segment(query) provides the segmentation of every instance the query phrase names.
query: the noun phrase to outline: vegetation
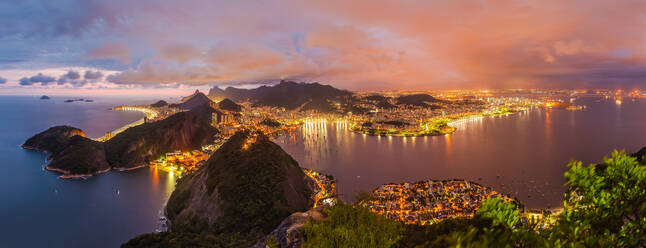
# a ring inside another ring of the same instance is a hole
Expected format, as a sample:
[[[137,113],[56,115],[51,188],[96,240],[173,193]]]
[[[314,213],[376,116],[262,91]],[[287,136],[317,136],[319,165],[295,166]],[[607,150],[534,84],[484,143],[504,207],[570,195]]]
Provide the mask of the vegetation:
[[[171,234],[150,234],[142,235],[128,242],[125,247],[141,247],[156,246],[160,243],[173,247],[192,247],[205,243],[212,247],[249,247],[276,228],[280,222],[294,212],[308,210],[313,204],[307,177],[295,161],[277,145],[271,142],[262,134],[256,137],[256,143],[248,144],[251,137],[249,133],[239,132],[233,136],[213,154],[204,167],[196,172],[179,180],[176,187],[168,202],[166,211],[171,224]]]
[[[394,247],[402,237],[403,231],[403,224],[398,222],[394,222],[367,209],[362,207],[342,204],[324,210],[328,217],[324,221],[316,223],[309,222],[302,228],[307,241],[303,246],[307,248],[324,247]]]
[[[108,163],[114,167],[132,167],[138,164],[145,163],[152,158],[157,158],[167,152],[172,152],[178,150],[190,150],[199,149],[202,145],[212,141],[214,136],[218,131],[210,125],[208,120],[191,111],[175,114],[163,120],[151,123],[147,123],[137,126],[129,128],[106,142],[105,143],[106,154]]]
[[[406,225],[402,228],[384,228],[390,224],[370,219],[358,208],[343,206],[338,210],[334,208],[328,211],[337,219],[306,225],[308,247],[360,247],[369,240],[374,239],[373,234],[377,232],[386,237],[396,237],[397,243],[386,242],[372,243],[370,247],[568,247],[646,247],[646,166],[639,164],[637,158],[615,151],[610,158],[605,158],[603,164],[584,166],[578,161],[569,162],[569,171],[565,173],[566,183],[569,189],[565,196],[563,212],[555,217],[546,212],[542,218],[554,221],[547,224],[536,219],[524,217],[518,206],[512,203],[505,203],[498,198],[488,199],[472,219],[451,219],[427,226]],[[355,237],[353,232],[340,227],[362,228],[364,220],[370,226],[360,230],[367,235]],[[335,210],[342,213],[335,215]]]
[[[68,171],[72,174],[90,174],[111,168],[130,168],[147,163],[149,159],[160,157],[163,153],[179,150],[190,150],[199,149],[202,145],[212,141],[214,136],[219,131],[210,125],[209,121],[192,111],[178,113],[162,120],[129,128],[106,142],[100,142],[85,138],[85,134],[79,129],[67,126],[61,126],[53,127],[28,139],[23,146],[24,148],[42,150],[50,152],[52,160],[48,167]]]
[[[71,138],[68,143],[62,151],[52,156],[52,160],[51,167],[62,169],[67,171],[71,174],[91,174],[110,168],[108,164],[105,160],[105,155],[103,143],[96,141],[77,135]]]

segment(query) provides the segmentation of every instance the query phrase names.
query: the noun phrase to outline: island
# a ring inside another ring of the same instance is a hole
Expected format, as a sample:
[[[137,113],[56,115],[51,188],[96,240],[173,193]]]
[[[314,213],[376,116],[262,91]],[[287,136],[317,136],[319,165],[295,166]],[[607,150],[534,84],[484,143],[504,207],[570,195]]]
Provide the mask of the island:
[[[42,95],[40,98],[40,100],[49,100],[50,98],[50,97],[46,95]]]

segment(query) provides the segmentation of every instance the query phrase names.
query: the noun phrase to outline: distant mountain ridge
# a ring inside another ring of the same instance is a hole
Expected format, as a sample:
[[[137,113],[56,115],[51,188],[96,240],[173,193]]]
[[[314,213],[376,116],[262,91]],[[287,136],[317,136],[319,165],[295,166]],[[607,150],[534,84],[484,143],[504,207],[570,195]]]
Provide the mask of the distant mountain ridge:
[[[213,99],[226,98],[236,101],[251,101],[254,106],[266,106],[284,108],[288,110],[315,110],[321,112],[331,112],[335,109],[330,102],[332,100],[338,100],[350,96],[354,93],[344,90],[337,89],[329,85],[324,85],[317,83],[298,83],[291,81],[282,81],[278,84],[273,86],[263,86],[253,89],[241,89],[232,87],[228,87],[223,90],[217,87],[212,88],[209,92],[208,96]]]

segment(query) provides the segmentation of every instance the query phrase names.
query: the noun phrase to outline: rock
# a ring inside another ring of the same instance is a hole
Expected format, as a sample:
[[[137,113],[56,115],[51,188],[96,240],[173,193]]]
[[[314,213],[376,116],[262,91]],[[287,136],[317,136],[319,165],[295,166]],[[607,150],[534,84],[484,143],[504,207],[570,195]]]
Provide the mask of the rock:
[[[305,241],[302,231],[302,227],[309,221],[320,221],[324,220],[324,215],[320,209],[312,209],[305,212],[300,212],[294,213],[281,222],[277,228],[264,238],[253,246],[255,248],[270,248],[269,243],[277,242],[281,248],[294,248],[302,246]]]

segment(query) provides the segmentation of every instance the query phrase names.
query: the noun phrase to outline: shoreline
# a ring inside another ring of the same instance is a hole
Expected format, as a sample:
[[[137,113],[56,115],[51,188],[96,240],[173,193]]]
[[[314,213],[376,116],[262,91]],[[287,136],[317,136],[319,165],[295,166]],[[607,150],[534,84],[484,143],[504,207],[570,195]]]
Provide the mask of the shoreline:
[[[386,137],[390,136],[399,137],[415,137],[436,136],[440,136],[447,135],[453,133],[457,131],[457,127],[451,126],[453,124],[466,121],[475,118],[493,117],[498,116],[503,116],[515,114],[529,110],[516,110],[518,111],[509,112],[494,114],[487,114],[475,115],[475,117],[463,118],[458,118],[449,122],[447,126],[452,129],[449,131],[443,131],[436,134],[432,133],[409,135],[404,134],[403,135],[404,131],[394,131],[398,133],[389,134],[385,134],[371,133],[366,131],[353,129],[352,127],[347,129],[354,133],[367,135],[374,136],[382,136]],[[381,132],[388,132],[388,130],[376,129],[372,129]],[[418,132],[423,132],[422,130]]]
[[[451,134],[457,131],[457,127],[447,126],[452,130],[448,131],[444,131],[439,133],[427,133],[411,135],[407,135],[401,132],[397,133],[387,134],[375,133],[371,133],[366,131],[360,130],[356,130],[352,128],[348,128],[349,131],[354,133],[373,136],[379,136],[386,137],[390,136],[395,137],[416,137],[437,136],[441,136]],[[380,131],[384,131],[380,129],[373,129],[382,132]]]
[[[54,172],[62,173],[64,175],[61,175],[57,178],[64,179],[71,179],[86,178],[94,176],[100,174],[108,172],[112,169],[108,168],[104,170],[100,170],[94,173],[90,174],[71,174],[70,171],[65,170],[58,168],[52,167],[46,164],[45,168],[46,170]]]

